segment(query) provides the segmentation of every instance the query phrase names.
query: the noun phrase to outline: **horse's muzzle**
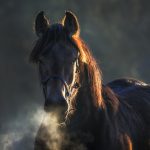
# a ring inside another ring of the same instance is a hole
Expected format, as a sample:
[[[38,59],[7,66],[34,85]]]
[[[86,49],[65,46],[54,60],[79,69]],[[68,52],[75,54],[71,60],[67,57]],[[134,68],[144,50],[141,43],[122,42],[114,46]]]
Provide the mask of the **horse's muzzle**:
[[[64,96],[60,97],[57,99],[53,99],[53,97],[52,97],[45,99],[44,110],[47,112],[51,111],[53,109],[58,107],[62,107],[66,106],[66,101],[64,97],[62,97]]]

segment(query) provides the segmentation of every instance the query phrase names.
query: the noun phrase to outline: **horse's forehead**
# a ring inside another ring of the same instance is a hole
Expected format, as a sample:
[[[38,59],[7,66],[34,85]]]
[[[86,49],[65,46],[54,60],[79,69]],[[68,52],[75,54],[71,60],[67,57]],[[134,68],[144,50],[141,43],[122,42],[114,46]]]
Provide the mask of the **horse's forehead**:
[[[53,53],[59,55],[57,54],[68,55],[75,55],[77,52],[76,48],[70,44],[66,44],[68,43],[66,42],[61,41],[57,43],[52,46],[52,51]]]

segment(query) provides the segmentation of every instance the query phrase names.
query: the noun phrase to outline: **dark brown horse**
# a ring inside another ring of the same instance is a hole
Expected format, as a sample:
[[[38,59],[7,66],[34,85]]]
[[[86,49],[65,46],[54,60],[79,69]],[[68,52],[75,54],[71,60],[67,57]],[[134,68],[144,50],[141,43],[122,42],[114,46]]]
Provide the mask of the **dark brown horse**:
[[[71,12],[67,12],[62,22],[50,25],[48,20],[42,11],[37,16],[35,23],[35,29],[38,36],[39,37],[35,46],[30,56],[31,61],[38,64],[45,98],[45,109],[47,112],[51,110],[51,106],[57,107],[58,106],[68,107],[64,119],[64,126],[60,127],[62,132],[66,133],[68,134],[63,134],[62,142],[58,149],[71,150],[146,150],[150,150],[150,86],[140,81],[132,79],[119,79],[104,85],[102,84],[101,71],[96,62],[89,49],[80,37],[80,33],[79,24],[75,15]],[[46,145],[48,138],[52,138],[54,134],[47,136],[43,142],[38,134],[35,144],[35,149],[45,150],[54,149]],[[46,129],[42,131],[47,133]],[[70,142],[66,142],[67,139]]]

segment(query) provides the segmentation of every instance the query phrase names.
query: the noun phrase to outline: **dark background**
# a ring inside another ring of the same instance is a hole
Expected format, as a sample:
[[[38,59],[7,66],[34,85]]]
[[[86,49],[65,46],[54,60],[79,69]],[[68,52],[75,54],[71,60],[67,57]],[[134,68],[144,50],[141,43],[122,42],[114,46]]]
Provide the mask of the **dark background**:
[[[149,71],[150,62],[150,1],[146,0],[76,0],[35,0],[27,0],[23,1],[19,0],[9,0],[5,1],[0,1],[0,79],[0,145],[3,150],[12,150],[32,149],[33,139],[28,133],[35,132],[40,124],[35,121],[39,120],[34,118],[36,113],[41,113],[37,111],[42,108],[44,101],[41,88],[38,82],[38,74],[37,69],[34,65],[29,63],[28,58],[37,38],[35,35],[33,28],[35,16],[39,11],[44,10],[49,18],[51,23],[58,22],[63,18],[65,10],[71,10],[76,14],[79,20],[81,29],[81,36],[92,50],[103,72],[103,83],[122,77],[129,77],[136,78],[148,83],[150,82],[150,69]]]

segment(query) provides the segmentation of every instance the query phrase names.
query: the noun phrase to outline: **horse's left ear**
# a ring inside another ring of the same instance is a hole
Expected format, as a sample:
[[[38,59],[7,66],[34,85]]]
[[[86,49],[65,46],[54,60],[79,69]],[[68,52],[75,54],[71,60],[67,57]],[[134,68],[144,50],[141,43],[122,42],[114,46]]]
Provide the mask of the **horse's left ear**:
[[[62,23],[68,32],[69,32],[70,36],[77,35],[75,36],[79,36],[80,30],[78,20],[76,16],[71,12],[70,11],[66,11],[65,16],[62,21]]]

